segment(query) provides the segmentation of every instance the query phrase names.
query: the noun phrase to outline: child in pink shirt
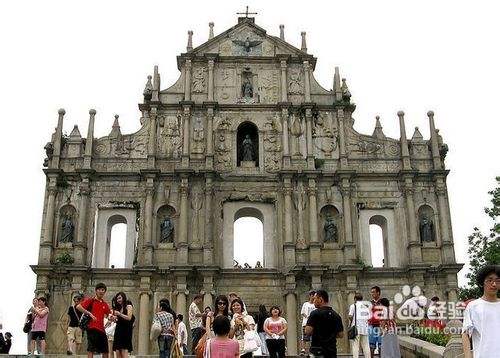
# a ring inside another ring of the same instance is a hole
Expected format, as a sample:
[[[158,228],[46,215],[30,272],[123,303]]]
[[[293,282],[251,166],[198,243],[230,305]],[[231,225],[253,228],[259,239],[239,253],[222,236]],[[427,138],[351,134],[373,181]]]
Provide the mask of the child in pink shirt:
[[[46,346],[45,336],[47,329],[47,325],[49,309],[46,305],[46,297],[41,297],[37,299],[37,305],[31,310],[35,313],[31,333],[31,340],[32,338],[31,347],[31,352],[33,352],[35,348],[36,342],[38,339],[40,342],[40,346],[41,352],[37,352],[44,355]]]
[[[216,337],[208,340],[205,351],[204,358],[235,358],[239,357],[239,345],[237,341],[233,340],[228,337],[230,330],[230,323],[229,319],[225,316],[220,315],[215,318],[212,325]]]

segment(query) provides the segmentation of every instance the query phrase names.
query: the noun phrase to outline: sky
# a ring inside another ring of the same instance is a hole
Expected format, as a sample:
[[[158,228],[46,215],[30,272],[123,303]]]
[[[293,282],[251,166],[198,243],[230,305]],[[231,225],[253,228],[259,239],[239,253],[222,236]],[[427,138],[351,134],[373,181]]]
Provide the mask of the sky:
[[[362,133],[372,134],[376,115],[380,115],[385,135],[399,139],[397,111],[404,110],[408,137],[412,136],[414,126],[418,126],[425,138],[429,137],[427,110],[434,110],[436,124],[449,148],[446,165],[449,170],[448,185],[457,260],[466,263],[466,240],[475,225],[487,230],[491,225],[483,211],[489,200],[487,192],[495,186],[494,177],[500,175],[497,144],[500,127],[498,104],[498,86],[500,79],[498,36],[500,32],[499,5],[492,1],[272,1],[113,1],[17,1],[0,2],[0,98],[2,112],[0,150],[3,165],[0,192],[4,204],[0,206],[2,225],[0,315],[4,328],[14,334],[14,353],[25,352],[25,337],[20,330],[34,291],[34,275],[28,266],[37,262],[45,179],[42,170],[44,147],[56,125],[58,107],[66,108],[64,131],[68,134],[76,123],[85,137],[90,107],[97,110],[95,135],[106,136],[111,129],[114,114],[119,114],[122,133],[135,132],[139,127],[138,107],[147,75],[152,74],[154,64],[159,66],[163,88],[170,86],[179,76],[175,57],[186,50],[187,30],[194,30],[194,47],[208,40],[208,22],[215,21],[215,35],[236,24],[238,11],[244,11],[246,5],[258,12],[256,23],[273,35],[279,35],[279,24],[285,24],[285,40],[300,48],[300,31],[306,31],[308,52],[319,58],[314,76],[322,86],[328,89],[332,88],[334,67],[339,65],[342,77],[346,78],[355,104],[355,129]]]

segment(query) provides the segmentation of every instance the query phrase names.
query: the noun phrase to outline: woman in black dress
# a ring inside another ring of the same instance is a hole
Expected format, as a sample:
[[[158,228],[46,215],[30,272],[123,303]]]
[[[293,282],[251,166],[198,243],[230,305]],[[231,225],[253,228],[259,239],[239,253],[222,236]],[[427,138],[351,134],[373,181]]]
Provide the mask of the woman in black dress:
[[[117,318],[113,344],[113,349],[116,358],[129,358],[129,353],[133,351],[132,342],[132,335],[135,318],[131,301],[127,300],[125,293],[119,291],[114,298],[116,305],[113,309],[113,315]]]

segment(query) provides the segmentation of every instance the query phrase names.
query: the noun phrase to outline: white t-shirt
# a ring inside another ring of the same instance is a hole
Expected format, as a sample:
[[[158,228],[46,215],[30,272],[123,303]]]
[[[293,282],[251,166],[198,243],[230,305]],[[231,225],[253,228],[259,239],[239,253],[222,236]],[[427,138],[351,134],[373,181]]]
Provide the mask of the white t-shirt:
[[[499,337],[500,327],[500,301],[494,302],[489,302],[480,298],[469,303],[464,312],[463,328],[472,338],[473,358],[490,358],[499,357],[500,347],[500,341]]]
[[[302,327],[305,327],[307,323],[307,320],[310,314],[315,308],[314,304],[307,301],[308,302],[304,302],[301,309],[301,316],[304,318],[302,320]],[[304,314],[307,316],[305,317],[302,316],[302,315]]]
[[[195,302],[192,302],[190,305],[188,315],[189,313],[189,322],[190,328],[191,330],[195,328],[202,327],[202,316],[196,317],[197,314],[201,314],[200,310]]]
[[[356,323],[357,330],[359,335],[368,335],[368,321],[370,317],[371,313],[371,306],[370,302],[362,301],[357,301],[356,304],[356,312],[354,304],[350,304],[348,315],[352,317],[351,328]],[[354,317],[355,313],[356,317]]]
[[[181,320],[178,325],[178,331],[177,333],[179,345],[185,344],[186,346],[187,344],[187,332],[186,325]]]

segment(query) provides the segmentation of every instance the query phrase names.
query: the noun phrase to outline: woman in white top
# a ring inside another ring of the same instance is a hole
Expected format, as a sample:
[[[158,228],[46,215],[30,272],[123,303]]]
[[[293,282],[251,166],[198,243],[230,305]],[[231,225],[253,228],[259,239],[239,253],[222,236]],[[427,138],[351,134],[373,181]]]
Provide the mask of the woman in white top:
[[[245,340],[245,331],[251,331],[255,325],[254,320],[251,315],[246,314],[242,311],[244,306],[242,300],[239,298],[235,298],[231,303],[230,309],[233,314],[231,322],[231,329],[229,337],[234,339],[238,341],[240,349],[240,357],[249,358],[253,356],[253,352],[245,352],[244,344]]]
[[[270,357],[285,358],[285,334],[287,330],[287,323],[285,319],[281,315],[281,309],[277,306],[272,306],[270,310],[271,317],[267,318],[264,323],[264,330],[266,333],[266,342]]]
[[[350,323],[349,327],[353,327],[355,325],[357,329],[357,334],[355,338],[350,340],[352,354],[354,358],[359,358],[360,345],[361,347],[365,358],[370,358],[370,351],[368,331],[368,320],[370,316],[370,304],[363,301],[363,297],[360,293],[356,293],[354,297],[354,304],[351,303],[348,314]]]

